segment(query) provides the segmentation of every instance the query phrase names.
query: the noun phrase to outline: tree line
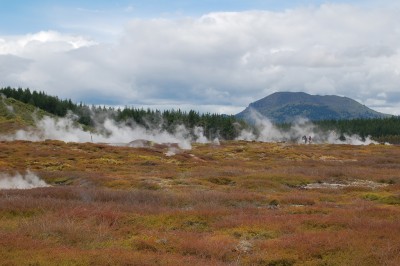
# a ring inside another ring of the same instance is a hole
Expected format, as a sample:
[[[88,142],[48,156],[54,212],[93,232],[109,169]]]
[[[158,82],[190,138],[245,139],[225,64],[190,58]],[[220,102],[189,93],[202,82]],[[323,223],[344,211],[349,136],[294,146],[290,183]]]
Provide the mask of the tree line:
[[[139,125],[148,129],[158,129],[167,131],[173,133],[177,126],[182,125],[194,132],[194,127],[202,127],[207,138],[212,139],[217,137],[228,140],[235,139],[239,133],[238,128],[244,128],[248,127],[246,123],[232,115],[227,115],[212,113],[207,113],[201,114],[193,110],[188,111],[176,110],[167,110],[163,111],[131,107],[117,108],[101,106],[89,105],[81,103],[77,104],[72,102],[70,99],[64,100],[60,99],[56,96],[50,96],[43,92],[32,91],[28,88],[24,89],[20,88],[17,89],[9,87],[0,89],[0,93],[7,97],[11,97],[25,103],[30,104],[57,116],[64,117],[70,112],[77,116],[77,121],[82,124],[88,126],[93,127],[98,123],[102,123],[105,119],[110,118],[118,122],[123,122],[129,125]]]
[[[325,130],[334,130],[340,133],[344,137],[345,134],[349,135],[356,134],[363,138],[370,136],[375,140],[381,142],[388,142],[394,144],[400,144],[400,116],[393,116],[386,118],[363,119],[341,120],[326,120],[314,122],[320,129]]]

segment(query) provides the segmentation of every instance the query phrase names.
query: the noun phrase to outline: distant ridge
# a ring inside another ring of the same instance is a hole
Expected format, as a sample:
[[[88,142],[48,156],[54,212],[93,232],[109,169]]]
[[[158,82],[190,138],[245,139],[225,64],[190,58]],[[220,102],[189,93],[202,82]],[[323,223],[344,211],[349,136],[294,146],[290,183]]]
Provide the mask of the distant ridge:
[[[252,103],[243,111],[236,115],[237,118],[243,119],[248,121],[251,120],[251,110],[253,109],[276,123],[289,123],[300,117],[308,118],[312,121],[329,120],[342,120],[362,118],[379,118],[390,117],[390,115],[381,113],[373,110],[349,98],[332,95],[323,96],[317,95],[312,95],[302,92],[277,92]]]

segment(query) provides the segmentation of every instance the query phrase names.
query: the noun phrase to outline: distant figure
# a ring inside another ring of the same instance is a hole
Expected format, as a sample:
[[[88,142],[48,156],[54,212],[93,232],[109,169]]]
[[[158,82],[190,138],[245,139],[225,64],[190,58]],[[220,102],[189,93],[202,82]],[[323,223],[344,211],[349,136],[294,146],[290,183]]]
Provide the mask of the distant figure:
[[[302,138],[302,139],[306,145],[307,143],[307,137],[304,135]]]
[[[309,144],[311,144],[312,139],[310,135],[308,139]]]

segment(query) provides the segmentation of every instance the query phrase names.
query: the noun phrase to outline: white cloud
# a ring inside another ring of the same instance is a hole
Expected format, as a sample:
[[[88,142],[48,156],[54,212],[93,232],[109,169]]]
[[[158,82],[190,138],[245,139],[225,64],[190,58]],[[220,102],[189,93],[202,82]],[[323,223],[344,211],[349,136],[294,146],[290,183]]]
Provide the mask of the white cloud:
[[[208,106],[216,110],[236,111],[240,106],[245,107],[251,102],[276,91],[303,91],[315,94],[337,94],[357,99],[366,104],[375,102],[370,99],[379,98],[379,105],[382,110],[394,110],[400,101],[387,103],[387,99],[377,96],[396,92],[400,83],[400,25],[398,9],[357,8],[349,5],[323,5],[319,7],[294,9],[282,12],[254,11],[231,13],[211,13],[198,18],[172,19],[136,19],[129,22],[119,39],[110,44],[98,43],[84,37],[69,35],[58,32],[42,32],[25,36],[0,37],[0,54],[14,56],[0,59],[15,67],[0,68],[3,78],[0,85],[22,86],[43,90],[63,97],[99,103],[166,106],[177,105],[199,106],[202,111]],[[15,65],[26,65],[19,69]]]
[[[36,57],[38,55],[38,51],[41,55],[43,53],[50,54],[59,52],[63,52],[84,47],[92,46],[96,44],[94,41],[86,39],[81,36],[77,36],[62,34],[58,32],[52,31],[42,31],[34,34],[28,34],[24,36],[15,36],[0,38],[0,54],[8,54],[20,56],[32,57]]]

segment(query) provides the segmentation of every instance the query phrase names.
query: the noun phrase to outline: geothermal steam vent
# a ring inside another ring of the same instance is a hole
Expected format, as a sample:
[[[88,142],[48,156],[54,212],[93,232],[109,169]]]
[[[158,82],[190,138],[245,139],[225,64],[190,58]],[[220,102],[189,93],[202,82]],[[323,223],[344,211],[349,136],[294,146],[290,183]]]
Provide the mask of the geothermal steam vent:
[[[2,173],[0,173],[0,189],[30,189],[40,187],[48,187],[49,185],[38,177],[38,176],[33,173],[29,171],[27,171],[25,175],[22,175],[18,173],[15,175],[10,175]]]

